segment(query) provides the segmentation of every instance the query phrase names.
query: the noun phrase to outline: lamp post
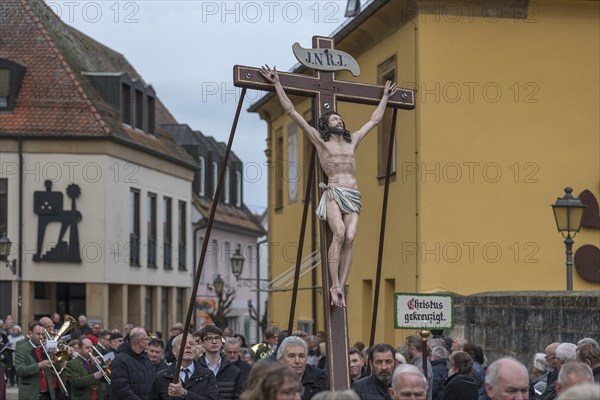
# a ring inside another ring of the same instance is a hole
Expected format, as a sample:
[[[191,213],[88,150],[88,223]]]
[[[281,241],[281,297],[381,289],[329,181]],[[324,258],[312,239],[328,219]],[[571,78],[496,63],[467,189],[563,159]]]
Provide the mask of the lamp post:
[[[240,249],[236,249],[236,252],[230,257],[232,271],[237,280],[239,280],[239,278],[242,273],[245,259],[244,258],[240,253]]]
[[[566,253],[566,261],[567,291],[573,291],[572,276],[572,257],[573,239],[580,228],[581,221],[585,207],[579,198],[574,198],[571,193],[573,189],[569,187],[564,188],[565,196],[561,198],[557,198],[556,202],[552,205],[558,231],[560,232],[565,239]]]
[[[12,242],[4,234],[0,239],[0,261],[3,261],[8,268],[10,269],[13,274],[16,274],[16,258],[11,261],[8,260],[8,256],[10,253]]]
[[[257,288],[256,292],[257,302],[257,306],[256,311],[258,319],[260,319],[260,281],[268,281],[268,279],[260,279],[259,249],[257,245],[257,274],[255,279],[249,278],[240,278],[241,274],[242,275],[244,264],[245,259],[241,253],[239,248],[235,250],[237,251],[232,255],[230,259],[232,271],[237,281],[247,281],[254,282]],[[257,319],[257,330],[256,328],[257,342],[260,334],[260,324]]]

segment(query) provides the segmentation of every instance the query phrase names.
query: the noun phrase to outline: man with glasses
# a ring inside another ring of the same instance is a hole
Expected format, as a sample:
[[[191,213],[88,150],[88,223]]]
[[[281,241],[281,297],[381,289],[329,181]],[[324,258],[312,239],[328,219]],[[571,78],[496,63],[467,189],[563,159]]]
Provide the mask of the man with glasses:
[[[150,340],[144,327],[135,327],[130,331],[129,338],[129,342],[123,342],[119,349],[119,351],[111,366],[111,400],[136,400],[147,399],[150,393],[151,383],[154,378],[154,371],[146,353],[146,349]]]
[[[555,386],[558,376],[558,370],[556,364],[556,350],[560,344],[560,342],[555,342],[550,344],[546,347],[544,352],[546,357],[546,361],[551,369],[548,373],[546,387],[540,398],[544,400],[551,400],[557,397]]]
[[[200,358],[200,364],[204,367],[210,369],[216,378],[217,382],[220,399],[225,400],[229,400],[238,399],[242,390],[241,383],[241,371],[225,357],[222,357],[221,352],[223,346],[222,335],[222,331],[214,325],[209,325],[200,330],[200,338],[204,346],[205,352]]]
[[[296,374],[300,382],[304,389],[302,396],[302,400],[309,400],[317,393],[328,389],[327,379],[324,371],[310,365],[307,365],[308,349],[307,343],[301,338],[297,336],[289,336],[282,341],[277,350],[277,360],[287,366],[292,368]]]
[[[561,369],[564,364],[576,360],[576,345],[571,343],[560,343],[555,349],[554,353],[546,353],[546,355],[553,355],[552,361],[552,365],[555,371],[555,376],[552,376],[552,381],[550,380],[551,376],[549,376],[546,389],[542,395],[542,400],[553,400],[557,398],[558,394],[556,390],[556,384]]]
[[[102,355],[104,355],[109,352],[110,344],[111,332],[108,330],[102,330],[99,336],[97,345],[94,346],[97,351]]]

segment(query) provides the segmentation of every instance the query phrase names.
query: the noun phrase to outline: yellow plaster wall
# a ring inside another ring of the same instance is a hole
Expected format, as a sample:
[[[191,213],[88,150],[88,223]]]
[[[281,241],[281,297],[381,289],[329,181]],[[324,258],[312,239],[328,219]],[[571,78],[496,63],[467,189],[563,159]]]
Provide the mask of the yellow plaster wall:
[[[565,290],[565,261],[563,240],[556,230],[550,204],[563,194],[564,186],[573,186],[575,195],[588,188],[600,199],[599,47],[598,2],[578,2],[536,2],[527,21],[460,16],[439,18],[421,13],[356,58],[362,69],[358,79],[345,72],[337,73],[337,79],[376,83],[378,65],[396,53],[398,63],[397,82],[417,89],[417,109],[398,113],[396,172],[390,190],[376,341],[400,342],[409,332],[393,329],[393,309],[388,304],[394,292],[426,292],[449,291],[465,294],[496,290]],[[361,144],[357,154],[357,179],[363,202],[348,289],[350,343],[369,340],[369,335],[384,185],[377,181],[377,134],[374,130]],[[270,264],[273,277],[294,263],[286,258],[281,243],[297,243],[303,202],[287,205],[287,187],[284,181],[284,208],[274,212],[274,176],[271,168],[269,230],[271,239],[279,242]],[[338,109],[351,132],[357,130],[370,116],[375,107],[338,103]],[[287,325],[291,292],[270,295],[270,320],[280,325]],[[600,244],[600,230],[584,228],[575,240],[574,251],[582,244]],[[310,319],[310,293],[299,292],[296,319]],[[285,147],[288,116],[279,116],[271,124],[271,151],[276,129],[283,125]],[[574,272],[574,290],[599,289],[598,285],[585,282]],[[295,106],[302,113],[310,106],[307,100]],[[322,324],[322,307],[319,296],[317,324]],[[310,286],[308,275],[300,280],[300,287]],[[311,250],[307,236],[304,255]],[[299,134],[301,152],[303,136]]]
[[[597,2],[562,3],[537,2],[530,20],[498,19],[462,18],[454,23],[421,22],[419,27],[420,53],[420,114],[420,171],[419,182],[421,201],[421,234],[418,257],[423,277],[418,289],[428,291],[440,288],[463,294],[503,290],[565,290],[565,248],[556,229],[550,205],[563,193],[564,186],[573,186],[575,195],[588,188],[599,198],[600,168],[599,82],[600,38]],[[574,250],[583,243],[600,244],[600,232],[585,229],[576,239]],[[574,273],[574,290],[598,289],[598,285],[583,281]]]

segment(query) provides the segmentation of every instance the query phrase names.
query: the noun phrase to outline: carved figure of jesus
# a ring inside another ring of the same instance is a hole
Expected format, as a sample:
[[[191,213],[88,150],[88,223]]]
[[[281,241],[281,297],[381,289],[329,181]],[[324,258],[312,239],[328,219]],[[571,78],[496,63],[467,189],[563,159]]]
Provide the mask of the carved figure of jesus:
[[[316,149],[321,167],[328,179],[327,185],[321,183],[319,187],[325,189],[316,212],[320,219],[326,220],[332,232],[332,241],[328,251],[328,266],[332,284],[330,290],[332,306],[346,307],[345,295],[344,291],[352,263],[352,247],[357,231],[361,202],[361,195],[357,188],[355,173],[356,166],[355,153],[360,141],[382,120],[388,100],[397,91],[396,84],[390,81],[386,82],[382,98],[369,120],[357,132],[351,133],[346,129],[342,117],[334,112],[328,112],[320,118],[317,129],[308,124],[296,110],[281,85],[276,68],[266,65],[261,68],[261,73],[267,81],[273,84],[283,109],[304,132]]]

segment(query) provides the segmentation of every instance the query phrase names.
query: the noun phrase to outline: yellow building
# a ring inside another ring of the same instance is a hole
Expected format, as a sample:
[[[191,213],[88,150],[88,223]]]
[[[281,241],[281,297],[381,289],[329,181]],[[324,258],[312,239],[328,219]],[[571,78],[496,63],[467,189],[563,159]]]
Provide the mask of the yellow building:
[[[593,1],[540,1],[514,7],[515,2],[414,2],[396,0],[371,2],[365,9],[335,34],[336,48],[354,55],[362,70],[357,79],[345,71],[337,74],[336,79],[381,84],[388,78],[417,90],[415,111],[399,111],[390,192],[376,340],[397,343],[405,333],[393,329],[393,292],[454,292],[463,295],[489,291],[565,289],[565,247],[555,225],[551,204],[571,185],[575,196],[587,189],[600,199],[600,79],[600,3]],[[269,235],[273,248],[270,265],[272,277],[277,277],[294,264],[301,220],[309,142],[284,113],[272,93],[250,108],[268,121],[269,191]],[[385,122],[364,139],[357,153],[357,179],[363,202],[347,294],[350,342],[369,339],[385,170],[387,114]],[[320,289],[314,299],[309,290],[299,292],[296,320],[316,321],[319,330],[323,328],[322,303]],[[370,117],[374,107],[344,103],[336,105],[350,131],[356,131]],[[290,292],[272,291],[269,303],[272,323],[287,326]],[[574,251],[585,244],[600,246],[600,229],[585,227],[575,238]],[[574,270],[574,290],[600,289],[599,283],[585,280]],[[297,111],[310,117],[310,99],[293,98]],[[314,282],[308,273],[299,280],[301,289],[320,284],[320,272]],[[309,217],[304,255],[311,253],[311,225],[315,220]],[[303,66],[293,72],[308,73]],[[296,179],[296,161],[301,175]]]

